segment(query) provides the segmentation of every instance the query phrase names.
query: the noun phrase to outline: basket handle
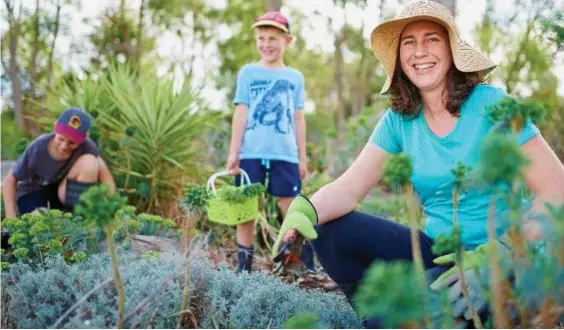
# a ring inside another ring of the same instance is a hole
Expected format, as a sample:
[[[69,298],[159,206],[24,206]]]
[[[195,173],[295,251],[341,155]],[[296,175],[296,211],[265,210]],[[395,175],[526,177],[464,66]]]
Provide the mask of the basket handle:
[[[220,171],[222,172],[217,172],[210,176],[208,180],[206,185],[208,189],[212,190],[214,194],[216,193],[215,186],[215,181],[218,177],[223,176],[232,175],[231,172],[227,171]],[[240,168],[239,170],[240,170],[242,177],[242,182],[240,182],[244,185],[251,185],[250,179],[248,175],[244,170]]]

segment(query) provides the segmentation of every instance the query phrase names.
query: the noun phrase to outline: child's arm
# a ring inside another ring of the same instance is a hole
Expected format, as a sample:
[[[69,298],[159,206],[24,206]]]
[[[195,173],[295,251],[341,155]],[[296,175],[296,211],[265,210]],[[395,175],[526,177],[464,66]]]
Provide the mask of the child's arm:
[[[3,181],[2,186],[2,190],[4,202],[6,218],[16,218],[16,196],[17,182],[13,175],[11,170],[6,176]]]
[[[36,152],[37,138],[28,146],[22,155],[20,155],[14,167],[9,172],[3,180],[2,184],[2,188],[5,210],[5,214],[7,218],[15,218],[17,215],[17,200],[17,185],[18,181],[22,181],[23,179],[31,177],[33,175],[32,170],[30,167],[30,162],[33,163],[32,160]]]
[[[296,135],[298,148],[299,164],[299,173],[302,180],[306,177],[307,173],[307,163],[306,140],[306,124],[304,111],[305,103],[305,83],[304,78],[302,74],[300,74],[300,83],[298,84],[297,91],[295,95],[295,106],[294,119],[296,126]]]
[[[306,124],[305,117],[303,109],[299,109],[295,111],[295,115],[296,131],[298,148],[299,158],[300,176],[303,180],[307,173],[307,164],[306,141]]]
[[[235,110],[232,121],[232,133],[230,150],[227,163],[227,171],[238,170],[239,164],[239,154],[247,121],[248,112],[248,108],[246,104],[238,104]]]
[[[111,193],[115,193],[116,187],[114,179],[110,171],[104,161],[101,157],[98,157],[99,169],[98,179],[100,183],[108,185],[109,188]]]

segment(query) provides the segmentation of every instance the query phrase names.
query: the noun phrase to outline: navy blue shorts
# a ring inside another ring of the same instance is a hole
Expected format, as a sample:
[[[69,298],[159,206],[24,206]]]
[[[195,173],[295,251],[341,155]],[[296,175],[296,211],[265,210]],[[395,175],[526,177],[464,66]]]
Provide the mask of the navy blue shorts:
[[[276,197],[293,197],[299,194],[301,190],[301,180],[299,174],[299,165],[294,163],[278,160],[244,159],[240,160],[240,168],[244,170],[249,176],[251,183],[259,183],[266,185],[265,181],[268,173],[268,184],[266,188],[269,194]],[[235,186],[240,185],[241,175],[235,176]]]
[[[42,207],[67,211],[64,207],[59,199],[58,194],[58,184],[48,186],[44,187],[39,190],[28,193],[24,195],[17,199],[17,204],[18,210],[20,215],[33,212],[35,210]]]

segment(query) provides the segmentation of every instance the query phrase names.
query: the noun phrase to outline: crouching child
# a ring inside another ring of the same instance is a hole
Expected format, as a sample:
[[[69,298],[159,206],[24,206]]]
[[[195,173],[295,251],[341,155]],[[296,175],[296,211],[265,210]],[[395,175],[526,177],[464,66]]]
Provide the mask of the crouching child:
[[[88,136],[91,125],[91,117],[84,111],[77,108],[69,108],[62,113],[55,123],[53,131],[38,137],[28,145],[25,151],[19,158],[15,166],[5,177],[2,188],[5,207],[5,214],[7,218],[13,218],[40,208],[57,209],[71,213],[81,194],[97,183],[108,184],[111,192],[115,192],[115,182],[107,166],[100,156],[97,146]]]

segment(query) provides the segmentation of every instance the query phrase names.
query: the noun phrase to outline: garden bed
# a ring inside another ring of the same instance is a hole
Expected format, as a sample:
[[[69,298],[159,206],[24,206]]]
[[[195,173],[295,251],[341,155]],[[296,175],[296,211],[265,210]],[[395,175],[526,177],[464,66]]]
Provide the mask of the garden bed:
[[[360,324],[348,303],[342,295],[314,290],[304,290],[263,272],[235,274],[224,264],[215,269],[209,261],[199,259],[191,261],[191,309],[199,328],[278,328],[283,326],[288,319],[298,312],[312,312],[317,314],[323,324],[333,328],[358,328]],[[56,328],[106,328],[115,327],[117,311],[116,291],[112,282],[112,270],[108,254],[91,255],[86,262],[70,265],[57,256],[35,270],[27,264],[13,264],[9,271],[2,273],[2,327],[11,326],[17,328],[47,328],[56,325]],[[128,254],[119,254],[123,281],[127,298],[125,305],[126,317],[124,326],[128,328],[134,327],[175,328],[180,307],[183,282],[183,259],[174,254],[164,255],[158,258],[136,257]],[[72,306],[81,301],[66,317],[60,319]]]

